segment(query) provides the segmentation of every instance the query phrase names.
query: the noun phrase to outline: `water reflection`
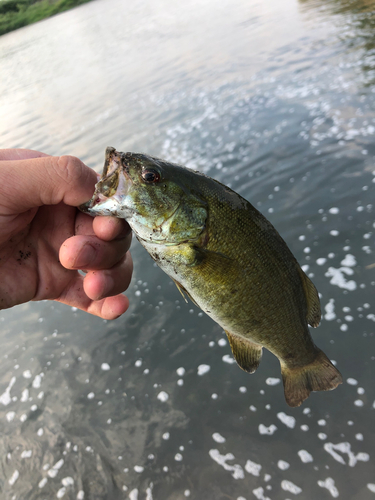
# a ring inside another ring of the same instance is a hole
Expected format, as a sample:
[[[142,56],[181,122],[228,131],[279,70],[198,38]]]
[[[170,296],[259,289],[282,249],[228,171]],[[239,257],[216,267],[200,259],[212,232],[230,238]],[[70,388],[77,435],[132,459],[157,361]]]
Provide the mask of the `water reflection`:
[[[332,0],[328,1],[312,0],[298,0],[303,6],[309,8],[334,16],[334,22],[338,23],[341,27],[340,34],[341,39],[345,41],[350,49],[357,52],[360,59],[356,62],[361,68],[364,74],[364,84],[369,87],[375,83],[375,8],[373,0]]]

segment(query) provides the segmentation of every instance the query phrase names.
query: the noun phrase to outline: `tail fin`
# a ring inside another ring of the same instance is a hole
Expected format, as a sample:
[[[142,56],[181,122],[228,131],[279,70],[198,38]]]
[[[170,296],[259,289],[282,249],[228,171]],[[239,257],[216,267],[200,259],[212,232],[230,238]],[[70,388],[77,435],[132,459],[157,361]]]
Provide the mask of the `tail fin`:
[[[281,370],[284,386],[284,392],[286,401],[289,406],[294,407],[300,406],[304,400],[308,397],[311,391],[315,391],[332,390],[342,383],[342,376],[323,352],[318,347],[318,353],[314,361],[302,367],[288,368],[285,364],[281,363]]]

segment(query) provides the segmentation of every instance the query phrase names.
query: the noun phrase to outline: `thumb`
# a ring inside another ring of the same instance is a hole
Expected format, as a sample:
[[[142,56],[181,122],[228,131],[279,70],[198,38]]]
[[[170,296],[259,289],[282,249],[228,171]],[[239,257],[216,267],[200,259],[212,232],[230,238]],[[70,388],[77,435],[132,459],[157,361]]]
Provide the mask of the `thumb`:
[[[19,213],[35,207],[46,205],[55,205],[61,202],[73,206],[78,206],[91,198],[98,175],[77,158],[70,156],[55,157],[51,156],[7,161],[0,161],[0,197],[2,208],[10,213]]]

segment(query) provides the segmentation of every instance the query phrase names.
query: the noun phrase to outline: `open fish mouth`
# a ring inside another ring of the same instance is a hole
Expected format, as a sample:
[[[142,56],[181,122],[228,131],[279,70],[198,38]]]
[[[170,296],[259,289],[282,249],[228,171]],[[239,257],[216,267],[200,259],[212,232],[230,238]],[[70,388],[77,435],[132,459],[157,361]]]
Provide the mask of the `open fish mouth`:
[[[124,209],[124,200],[128,193],[131,182],[126,165],[124,153],[119,153],[111,146],[106,149],[105,161],[102,175],[95,186],[95,190],[91,199],[79,207],[82,212],[87,213],[93,216],[100,215],[106,215],[119,216],[119,211]]]

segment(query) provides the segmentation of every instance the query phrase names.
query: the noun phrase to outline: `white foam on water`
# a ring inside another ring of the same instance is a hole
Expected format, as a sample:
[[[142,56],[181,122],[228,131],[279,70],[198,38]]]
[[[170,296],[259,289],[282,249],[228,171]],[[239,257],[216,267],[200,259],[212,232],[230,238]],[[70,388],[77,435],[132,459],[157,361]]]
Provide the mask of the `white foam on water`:
[[[344,458],[339,453],[343,454],[348,456],[348,466],[353,467],[360,461],[365,462],[369,461],[370,457],[367,453],[360,452],[355,455],[351,450],[351,446],[349,442],[345,442],[334,444],[329,442],[324,444],[324,449],[338,462],[344,465],[346,465]]]
[[[260,475],[260,471],[262,467],[261,465],[254,462],[248,459],[245,465],[245,469],[248,473],[258,477]]]
[[[56,496],[59,499],[63,497],[64,496],[66,492],[66,488],[64,486],[58,490]]]
[[[371,492],[375,493],[375,484],[373,483],[369,483],[368,482],[367,487]]]
[[[326,263],[327,259],[325,258],[318,258],[316,261],[316,263],[320,266],[324,265]]]
[[[353,267],[357,265],[357,264],[356,260],[354,256],[350,254],[347,254],[340,264],[345,267]]]
[[[313,458],[311,454],[307,451],[302,449],[298,451],[298,454],[300,458],[303,463],[308,463],[313,461]]]
[[[81,490],[77,493],[77,500],[84,500],[84,492],[85,491]]]
[[[51,469],[47,471],[48,476],[52,478],[56,477],[60,468],[63,466],[65,460],[61,459],[59,461],[55,463]]]
[[[324,319],[328,321],[332,321],[332,320],[336,319],[336,315],[334,311],[335,309],[335,300],[332,298],[331,298],[324,308],[326,312],[325,316],[324,314]]]
[[[349,385],[353,385],[353,386],[358,384],[358,381],[356,379],[352,378],[348,378],[347,381],[347,382]]]
[[[183,460],[183,456],[179,453],[177,453],[174,458],[176,461],[181,461]]]
[[[32,455],[32,450],[23,450],[21,454],[21,458],[30,458]]]
[[[281,381],[281,379],[280,378],[268,377],[266,380],[266,384],[270,386],[278,385]]]
[[[333,207],[329,209],[329,213],[334,214],[338,214],[339,212],[339,208],[335,207]]]
[[[214,433],[213,435],[212,433],[212,438],[218,443],[224,443],[226,440],[223,436],[218,433]]]
[[[235,360],[231,355],[227,354],[223,356],[222,359],[225,363],[231,364],[235,364],[236,362]]]
[[[181,377],[184,376],[185,372],[185,368],[181,367],[176,370],[177,375]]]
[[[281,422],[285,424],[288,427],[292,429],[294,428],[296,423],[296,419],[292,416],[290,416],[284,413],[284,412],[281,412],[277,413],[277,416]]]
[[[20,401],[22,402],[24,402],[28,401],[29,397],[29,390],[27,388],[22,391]]]
[[[242,467],[238,464],[231,465],[226,463],[228,461],[236,459],[232,453],[228,453],[225,455],[221,455],[219,451],[215,449],[211,449],[209,452],[210,457],[216,462],[220,465],[226,470],[231,472],[232,477],[235,479],[244,479],[244,472]]]
[[[270,498],[265,496],[265,490],[261,487],[255,488],[252,492],[257,499],[258,500],[271,500]]]
[[[294,494],[296,495],[302,492],[302,490],[301,488],[290,481],[286,480],[284,480],[281,482],[281,486],[283,490]]]
[[[129,499],[132,500],[138,500],[138,489],[136,488],[134,489],[130,492],[129,493]]]
[[[168,392],[167,394],[165,391],[160,391],[158,395],[157,394],[157,399],[158,399],[162,402],[166,402],[169,398]]]
[[[143,466],[135,465],[134,467],[134,471],[138,473],[142,473],[144,471],[144,467]]]
[[[90,392],[87,396],[88,399],[93,399],[95,397],[95,393],[94,392]]]
[[[101,370],[105,371],[109,371],[110,369],[110,365],[107,363],[102,363],[101,366]]]
[[[287,462],[283,460],[279,460],[277,464],[278,468],[282,470],[287,470],[290,466],[291,465]]]
[[[47,483],[48,482],[48,478],[44,478],[38,483],[38,487],[41,488],[43,488]]]
[[[319,480],[318,483],[319,486],[327,489],[331,494],[333,498],[337,498],[339,496],[339,492],[336,486],[335,485],[335,481],[331,478],[329,477],[324,481]]]
[[[0,397],[0,403],[6,406],[11,402],[10,392],[12,388],[16,381],[16,377],[12,377],[7,388],[6,388],[4,392]]]
[[[6,413],[6,418],[8,422],[11,422],[14,418],[16,414],[14,411],[11,411]]]
[[[72,477],[68,476],[64,478],[63,478],[61,482],[62,482],[63,486],[67,487],[70,486],[74,485],[74,479]]]
[[[44,375],[44,373],[43,373],[36,375],[32,383],[32,387],[36,389],[39,389],[41,385],[42,378]]]
[[[354,271],[349,267],[341,267],[339,268],[329,267],[324,276],[331,278],[330,282],[331,284],[347,290],[352,291],[357,289],[357,283],[353,280],[346,280],[346,275],[350,276],[354,274]]]
[[[268,427],[267,428],[264,424],[260,424],[258,427],[259,433],[262,435],[273,435],[277,429],[277,427],[273,424],[272,424]]]
[[[211,367],[209,367],[211,366],[206,364],[202,364],[198,366],[197,370],[198,376],[201,376],[209,372]]]
[[[19,471],[17,470],[15,470],[12,475],[10,479],[8,481],[9,485],[13,486],[18,479],[19,477]]]
[[[27,379],[31,378],[32,376],[31,371],[29,370],[25,370],[23,373],[23,377]]]
[[[153,483],[151,482],[149,486],[146,490],[146,500],[153,500],[152,490],[153,488]]]

